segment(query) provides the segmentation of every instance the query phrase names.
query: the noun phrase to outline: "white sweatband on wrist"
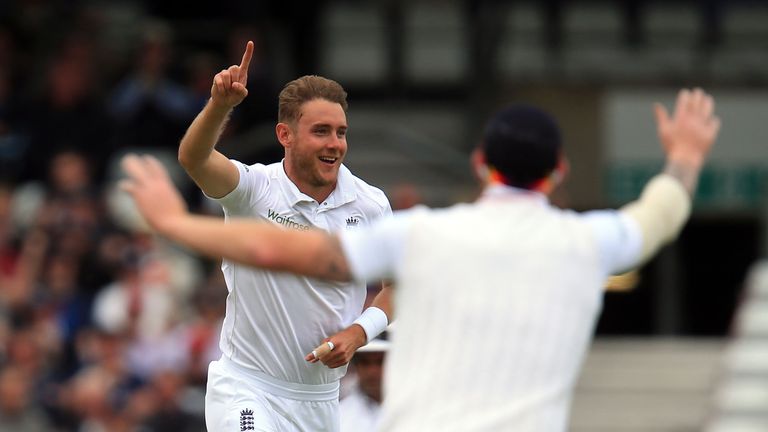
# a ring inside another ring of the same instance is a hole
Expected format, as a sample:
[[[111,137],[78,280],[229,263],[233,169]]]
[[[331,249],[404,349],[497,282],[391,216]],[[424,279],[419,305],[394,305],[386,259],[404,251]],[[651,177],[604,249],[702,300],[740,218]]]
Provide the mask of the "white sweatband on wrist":
[[[384,311],[376,307],[368,307],[352,324],[359,324],[363,329],[367,338],[367,342],[371,341],[385,330],[388,324],[388,319]]]
[[[645,187],[639,199],[623,207],[621,211],[634,219],[638,224],[642,232],[643,240],[641,263],[649,259],[663,246],[676,238],[691,214],[691,199],[684,187],[678,180],[667,174],[659,174],[649,181]]]

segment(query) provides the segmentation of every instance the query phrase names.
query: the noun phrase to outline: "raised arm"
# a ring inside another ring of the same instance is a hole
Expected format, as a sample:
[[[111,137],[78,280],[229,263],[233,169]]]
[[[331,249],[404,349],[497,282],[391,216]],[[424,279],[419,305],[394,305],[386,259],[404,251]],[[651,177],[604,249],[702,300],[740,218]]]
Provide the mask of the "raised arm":
[[[663,172],[652,179],[646,186],[640,198],[620,210],[636,221],[641,229],[643,239],[641,263],[650,258],[661,247],[675,238],[690,215],[691,203],[701,170],[718,134],[720,127],[720,120],[714,114],[714,99],[699,88],[692,90],[681,90],[677,99],[674,111],[670,117],[664,107],[658,104],[655,107],[658,134],[666,155],[666,165]]]
[[[236,167],[222,154],[214,149],[234,107],[241,103],[248,94],[246,87],[248,70],[254,47],[253,42],[249,40],[244,53],[240,65],[233,65],[215,75],[211,89],[211,97],[206,105],[190,126],[181,141],[178,154],[179,162],[188,174],[207,195],[216,198],[224,197],[238,185],[239,173]]]
[[[181,196],[170,180],[167,172],[157,159],[147,156],[128,155],[121,161],[128,178],[120,186],[134,198],[138,209],[150,226],[158,233],[201,254],[216,258],[225,258],[251,266],[332,280],[349,281],[352,277],[339,240],[336,236],[318,230],[301,231],[284,229],[268,224],[246,220],[237,220],[224,223],[220,218],[197,216],[189,213]]]

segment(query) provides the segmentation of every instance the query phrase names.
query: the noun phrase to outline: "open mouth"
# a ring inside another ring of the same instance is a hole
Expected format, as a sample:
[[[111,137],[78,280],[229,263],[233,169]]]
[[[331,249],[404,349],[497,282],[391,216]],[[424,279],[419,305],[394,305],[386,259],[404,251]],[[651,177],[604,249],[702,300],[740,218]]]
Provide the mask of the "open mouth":
[[[322,156],[318,159],[322,162],[329,165],[333,165],[339,159],[335,157],[330,157]]]

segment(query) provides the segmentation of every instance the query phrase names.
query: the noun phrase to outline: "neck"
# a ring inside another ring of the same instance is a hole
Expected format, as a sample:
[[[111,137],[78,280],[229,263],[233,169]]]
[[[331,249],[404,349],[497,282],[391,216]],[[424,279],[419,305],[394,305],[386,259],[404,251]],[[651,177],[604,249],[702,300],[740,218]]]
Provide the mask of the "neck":
[[[498,181],[489,181],[485,182],[484,188],[487,188],[495,186],[513,187],[519,189],[539,193],[548,197],[553,192],[555,185],[552,181],[547,178],[545,178],[534,183],[531,187],[525,188],[520,188],[516,186],[511,186],[505,183]]]
[[[487,166],[487,174],[484,178],[485,182],[484,186],[503,185],[531,191],[543,194],[543,195],[548,196],[552,193],[557,184],[552,175],[548,175],[534,182],[527,187],[515,186],[509,184],[507,177],[502,174],[492,166]]]
[[[556,185],[554,181],[553,182],[549,176],[534,183],[530,188],[530,190],[540,193],[546,196],[550,196],[554,189]]]

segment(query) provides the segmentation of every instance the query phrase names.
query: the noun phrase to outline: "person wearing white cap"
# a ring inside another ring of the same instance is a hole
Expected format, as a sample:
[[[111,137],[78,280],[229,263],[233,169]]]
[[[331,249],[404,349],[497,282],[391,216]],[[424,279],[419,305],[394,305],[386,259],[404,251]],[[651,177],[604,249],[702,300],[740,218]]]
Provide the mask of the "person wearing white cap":
[[[384,365],[389,344],[387,331],[357,350],[351,362],[354,368],[356,380],[347,396],[342,399],[339,406],[341,425],[341,432],[375,431],[380,421],[382,398],[382,384]]]
[[[553,207],[547,198],[567,172],[557,122],[540,109],[521,105],[505,108],[491,118],[472,163],[484,185],[484,193],[476,202],[439,210],[417,209],[374,222],[370,227],[333,234],[317,231],[292,232],[241,220],[227,225],[216,219],[190,215],[160,164],[150,157],[127,156],[123,164],[131,179],[122,185],[133,196],[150,225],[168,238],[211,256],[224,256],[250,265],[334,280],[394,279],[398,327],[386,359],[384,394],[380,432],[486,432],[509,431],[561,432],[567,430],[569,407],[577,377],[600,311],[603,285],[608,276],[639,266],[674,239],[688,219],[698,177],[719,132],[720,122],[714,112],[714,100],[700,89],[680,91],[672,116],[660,105],[656,107],[657,128],[666,157],[665,169],[648,182],[638,199],[619,209],[578,213]]]

